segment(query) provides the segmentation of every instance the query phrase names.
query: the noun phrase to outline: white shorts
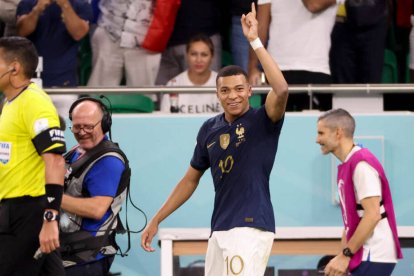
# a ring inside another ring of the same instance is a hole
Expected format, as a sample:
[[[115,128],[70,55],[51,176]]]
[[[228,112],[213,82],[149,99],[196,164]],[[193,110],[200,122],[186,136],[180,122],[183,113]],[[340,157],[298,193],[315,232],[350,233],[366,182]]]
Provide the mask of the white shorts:
[[[208,246],[205,264],[205,276],[228,276],[232,275],[247,276],[259,276],[264,274],[268,261],[275,236],[273,232],[264,231],[255,228],[243,227],[239,227],[226,231],[214,231],[208,242]]]

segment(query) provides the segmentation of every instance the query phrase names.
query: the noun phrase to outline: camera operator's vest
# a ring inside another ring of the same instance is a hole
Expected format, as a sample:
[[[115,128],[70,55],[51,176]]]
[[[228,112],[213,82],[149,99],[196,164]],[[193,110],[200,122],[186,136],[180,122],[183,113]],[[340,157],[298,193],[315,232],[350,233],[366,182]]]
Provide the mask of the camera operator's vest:
[[[76,151],[76,147],[64,155],[66,161],[67,171],[65,178],[65,194],[76,197],[90,197],[89,193],[83,186],[84,178],[97,161],[106,156],[113,156],[119,158],[125,165],[116,194],[110,207],[112,212],[105,222],[101,225],[99,229],[81,229],[82,221],[82,217],[61,210],[60,229],[60,238],[62,258],[65,266],[70,266],[79,263],[90,262],[95,260],[98,253],[105,255],[115,255],[119,247],[118,247],[115,241],[115,233],[126,233],[119,217],[120,208],[128,195],[131,171],[129,165],[128,159],[116,144],[108,140],[104,140],[91,150],[86,152],[82,157],[71,164],[69,163]],[[92,235],[96,230],[96,236]]]

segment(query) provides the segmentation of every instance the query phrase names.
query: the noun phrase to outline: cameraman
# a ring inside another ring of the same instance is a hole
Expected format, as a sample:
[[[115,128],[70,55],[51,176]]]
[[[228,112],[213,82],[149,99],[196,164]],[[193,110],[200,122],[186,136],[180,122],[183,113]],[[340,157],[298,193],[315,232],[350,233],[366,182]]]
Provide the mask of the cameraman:
[[[127,192],[129,186],[130,170],[126,156],[105,134],[110,131],[112,121],[111,116],[106,107],[102,102],[96,99],[87,97],[79,99],[72,104],[69,111],[69,117],[72,122],[71,130],[79,144],[65,155],[67,166],[67,173],[65,177],[65,190],[62,201],[62,216],[60,221],[62,257],[67,275],[107,275],[118,248],[115,241],[115,232],[122,227],[118,215]]]

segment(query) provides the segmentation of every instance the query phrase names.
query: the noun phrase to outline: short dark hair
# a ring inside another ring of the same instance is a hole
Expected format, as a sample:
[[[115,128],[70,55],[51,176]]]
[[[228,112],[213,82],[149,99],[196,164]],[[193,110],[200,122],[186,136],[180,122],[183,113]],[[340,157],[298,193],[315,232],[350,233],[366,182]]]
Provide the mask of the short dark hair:
[[[332,129],[341,127],[344,131],[345,135],[348,137],[353,137],[355,129],[355,121],[351,114],[347,111],[341,108],[337,108],[339,109],[333,109],[328,111],[323,114],[318,118],[318,122],[324,120],[322,121],[326,122],[327,126]]]
[[[4,37],[0,38],[0,47],[3,51],[5,61],[10,63],[14,61],[18,61],[22,65],[24,74],[28,79],[32,78],[35,73],[38,63],[38,55],[35,47],[31,41],[26,38],[22,37],[14,36]]]
[[[226,66],[219,70],[219,71],[216,78],[216,84],[218,83],[218,79],[221,77],[226,77],[230,76],[243,75],[248,81],[248,77],[247,74],[240,66],[234,65],[228,65],[230,66]]]
[[[186,45],[186,52],[188,53],[192,44],[196,42],[201,42],[205,43],[208,47],[210,51],[212,56],[214,56],[214,46],[212,41],[210,38],[210,37],[203,33],[198,33],[190,38],[190,39]]]

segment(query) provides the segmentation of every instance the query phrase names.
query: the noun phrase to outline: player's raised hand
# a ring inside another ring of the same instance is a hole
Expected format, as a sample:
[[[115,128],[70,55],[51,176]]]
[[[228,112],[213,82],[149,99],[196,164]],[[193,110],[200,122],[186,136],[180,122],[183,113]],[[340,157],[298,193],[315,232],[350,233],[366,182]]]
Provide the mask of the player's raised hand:
[[[252,2],[251,5],[251,12],[250,12],[246,15],[242,14],[241,21],[243,32],[248,41],[250,42],[254,40],[258,37],[258,22],[256,18],[256,10],[254,2]]]

